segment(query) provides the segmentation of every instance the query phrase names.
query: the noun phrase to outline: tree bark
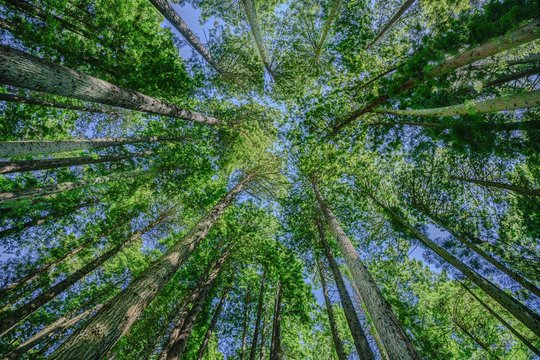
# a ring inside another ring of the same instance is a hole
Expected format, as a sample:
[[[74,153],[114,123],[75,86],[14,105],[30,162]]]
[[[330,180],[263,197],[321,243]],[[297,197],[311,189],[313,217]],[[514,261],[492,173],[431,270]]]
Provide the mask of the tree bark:
[[[496,79],[487,83],[486,86],[495,86],[499,85],[515,80],[517,80],[530,75],[535,75],[540,73],[540,67],[535,67],[527,69],[526,69],[509,74]]]
[[[272,75],[273,74],[270,62],[265,48],[258,18],[257,16],[255,4],[253,0],[242,0],[242,4],[256,44],[256,46],[262,62],[267,71]]]
[[[406,0],[400,7],[396,12],[390,19],[383,27],[372,42],[368,45],[366,49],[369,49],[382,38],[385,34],[399,19],[415,2],[417,0]]]
[[[465,334],[472,340],[477,344],[488,354],[489,358],[493,358],[498,360],[500,359],[497,355],[492,354],[488,346],[479,339],[477,338],[461,324],[457,320],[453,319],[452,318],[452,322]]]
[[[390,215],[392,219],[401,224],[409,233],[420,241],[425,246],[429,248],[459,271],[515,317],[534,333],[540,337],[540,316],[500,289],[491,282],[470,268],[449,252],[434,242],[403,218],[395,211],[381,202],[368,192],[365,192],[374,202]]]
[[[77,331],[51,355],[51,359],[61,360],[70,360],[74,358],[98,358],[106,354],[119,338],[127,332],[131,326],[163,286],[169,281],[186,259],[206,236],[208,232],[247,184],[253,179],[254,175],[247,175],[226,195],[178,242],[174,245],[148,269],[144,272],[94,316],[87,325]]]
[[[167,116],[212,125],[219,125],[220,121],[215,118],[179,107],[131,90],[120,87],[102,80],[38,58],[15,49],[1,45],[0,50],[0,82],[6,84],[29,89],[82,100],[159,115]]]
[[[276,293],[274,311],[273,325],[273,329],[271,343],[270,356],[270,360],[281,360],[283,357],[282,353],[281,338],[281,314],[282,292],[283,292],[282,285],[280,281],[278,281],[277,289]]]
[[[247,347],[247,331],[249,315],[250,303],[250,289],[249,286],[246,290],[246,295],[244,303],[244,310],[243,327],[242,342],[240,356],[240,360],[244,360],[245,356],[245,351]]]
[[[150,0],[153,6],[174,26],[191,46],[219,73],[223,73],[223,71],[213,59],[205,46],[201,42],[199,38],[191,31],[185,22],[173,8],[167,0]]]
[[[333,2],[330,6],[330,10],[327,18],[325,22],[323,27],[322,32],[320,39],[316,45],[314,57],[316,62],[318,62],[327,38],[332,24],[338,15],[341,7],[342,0],[333,0]]]
[[[410,110],[398,110],[382,108],[373,109],[372,112],[376,113],[397,115],[404,116],[431,117],[440,117],[459,116],[480,113],[487,113],[536,107],[540,106],[540,90],[536,90],[525,93],[507,96],[468,104],[469,103],[438,108]]]
[[[18,161],[0,162],[0,174],[4,174],[22,172],[53,169],[65,167],[78,166],[111,162],[115,162],[131,158],[148,156],[150,153],[131,153],[133,154],[117,155],[111,155],[85,156],[78,157],[58,158],[34,160],[24,160]]]
[[[538,54],[532,54],[523,58],[518,59],[514,60],[508,61],[508,65],[516,65],[523,64],[536,63],[540,63],[540,53],[536,53]]]
[[[2,316],[0,328],[0,337],[4,336],[7,332],[14,328],[19,322],[23,320],[60,294],[69,288],[78,281],[100,267],[103,263],[117,254],[122,250],[136,241],[140,239],[142,235],[167,219],[171,214],[172,207],[163,212],[153,221],[143,229],[132,233],[126,240],[115,246],[83,266],[59,282],[54,285],[48,290],[43,292],[32,300],[12,311]]]
[[[265,360],[266,358],[266,332],[267,324],[266,320],[267,318],[266,314],[266,310],[263,315],[262,322],[261,335],[260,350],[260,354],[259,359],[261,360]]]
[[[366,359],[375,360],[375,356],[369,345],[366,335],[363,329],[351,299],[347,290],[337,263],[332,253],[329,245],[321,222],[318,215],[315,220],[319,235],[319,239],[322,245],[323,251],[328,262],[337,288],[348,325],[350,331],[358,354],[361,359]]]
[[[540,190],[538,189],[526,188],[504,183],[497,182],[485,180],[467,178],[455,176],[450,176],[452,179],[475,184],[487,187],[492,187],[500,189],[505,190],[511,191],[522,195],[531,196],[536,196],[536,197],[540,196]]]
[[[312,180],[312,186],[318,203],[324,215],[332,233],[337,241],[348,267],[359,290],[362,291],[362,298],[372,319],[377,330],[380,335],[388,355],[393,359],[420,359],[412,343],[408,338],[398,321],[389,304],[384,298],[374,281],[371,275],[359,256],[351,241],[347,236],[333,213],[326,204],[319,190],[315,180]]]
[[[344,349],[343,344],[340,338],[333,310],[332,304],[329,297],[328,290],[326,282],[324,275],[323,266],[321,259],[317,255],[317,265],[319,272],[324,299],[331,332],[338,360],[347,360],[347,355]],[[359,352],[360,359],[362,359],[362,357]]]
[[[520,130],[525,131],[529,131],[540,130],[540,121],[531,121],[498,123],[474,123],[470,124],[456,123],[421,122],[408,122],[404,121],[392,122],[374,122],[366,123],[365,126],[387,126],[391,127],[396,126],[415,126],[427,128],[433,128],[442,130],[451,129],[457,130],[461,129],[469,131],[495,131],[499,132]]]
[[[415,77],[411,77],[400,85],[396,90],[391,93],[385,93],[373,100],[363,107],[351,113],[333,127],[332,134],[335,135],[352,122],[362,115],[368,113],[394,96],[414,87],[424,80],[435,78],[444,75],[464,66],[469,65],[477,61],[534,40],[540,37],[540,21],[536,20],[531,23],[501,36],[493,38],[481,45],[461,53],[451,58],[432,68],[427,72]]]
[[[263,272],[261,279],[258,302],[256,319],[254,331],[252,339],[252,343],[250,353],[250,360],[255,360],[256,356],[258,341],[260,323],[263,310],[264,290],[265,286],[266,274]]]
[[[223,305],[227,297],[230,287],[229,287],[224,290],[222,295],[215,309],[209,326],[206,332],[198,351],[197,358],[198,360],[202,360],[212,335],[216,326],[222,310],[223,309]]]

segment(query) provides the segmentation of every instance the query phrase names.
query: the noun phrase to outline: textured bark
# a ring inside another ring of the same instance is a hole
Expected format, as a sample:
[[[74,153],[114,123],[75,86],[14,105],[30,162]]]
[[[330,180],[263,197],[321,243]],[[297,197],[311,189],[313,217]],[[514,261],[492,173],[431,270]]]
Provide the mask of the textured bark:
[[[0,174],[52,169],[64,167],[78,166],[85,165],[119,161],[139,157],[148,156],[150,153],[132,153],[134,154],[114,155],[85,156],[62,158],[58,158],[34,160],[26,160],[18,161],[0,162]]]
[[[311,182],[318,202],[332,233],[337,241],[348,268],[351,272],[354,281],[361,292],[362,298],[378,332],[382,340],[386,350],[391,359],[420,359],[412,343],[408,338],[398,321],[389,304],[384,298],[374,281],[371,275],[359,256],[351,241],[347,236],[333,213],[326,204],[321,194],[315,181]]]
[[[348,326],[358,354],[361,359],[366,359],[375,360],[375,356],[369,345],[366,335],[363,329],[351,299],[347,290],[338,265],[332,253],[324,232],[324,229],[318,216],[315,220],[319,235],[319,239],[322,244],[324,254],[328,262],[337,288]]]
[[[240,360],[244,360],[245,356],[245,351],[247,347],[247,330],[249,317],[250,303],[250,298],[251,294],[249,286],[246,290],[246,295],[244,303],[244,308],[243,327],[242,342],[240,354]]]
[[[472,183],[483,186],[487,187],[491,187],[514,192],[522,195],[531,196],[540,196],[540,189],[525,188],[509,184],[485,180],[476,179],[453,176],[449,176],[453,179],[458,180],[464,182]]]
[[[538,336],[540,336],[540,316],[528,308],[511,296],[496,286],[491,282],[470,268],[453,255],[430,239],[415,227],[403,218],[393,209],[385,205],[368,192],[366,192],[367,196],[371,198],[374,202],[390,215],[392,219],[402,225],[409,233],[420,241],[425,246],[429,248],[451,265],[462,273],[466,277],[509,312],[517,319]]]
[[[259,55],[264,66],[269,73],[272,74],[271,64],[268,57],[264,44],[259,22],[256,11],[254,0],[241,0],[249,24],[251,29],[252,34],[254,38]]]
[[[76,358],[86,358],[91,359],[100,357],[107,353],[120,337],[125,334],[162,287],[166,285],[186,259],[206,236],[208,232],[253,176],[249,175],[244,178],[226,195],[178,242],[174,245],[148,269],[144,272],[125,289],[102,308],[90,321],[87,325],[77,331],[51,355],[51,359],[61,359],[70,360]]]
[[[191,46],[219,73],[223,73],[223,71],[213,59],[205,46],[201,42],[199,38],[191,31],[185,22],[173,8],[167,0],[150,0],[153,6],[174,26]]]
[[[494,55],[509,49],[526,43],[534,40],[540,37],[540,20],[536,20],[529,24],[501,36],[493,38],[479,46],[459,54],[451,58],[432,68],[427,72],[410,78],[404,82],[394,91],[390,93],[385,93],[373,100],[363,107],[349,114],[332,129],[332,134],[335,135],[343,128],[355,120],[362,115],[368,113],[391,98],[391,97],[414,87],[425,80],[435,78],[444,75],[464,66],[469,65],[477,61]]]
[[[0,46],[0,82],[2,83],[57,95],[69,97],[91,102],[99,103],[159,115],[168,116],[211,125],[219,125],[220,121],[215,118],[179,107],[131,90],[120,87],[102,80],[38,58],[7,46]]]
[[[8,202],[53,195],[59,193],[88,187],[105,183],[124,178],[129,178],[133,177],[141,171],[133,171],[112,175],[99,177],[91,179],[74,181],[72,182],[65,182],[47,186],[11,192],[0,192],[0,204]]]
[[[486,303],[480,299],[477,295],[466,286],[462,282],[461,284],[480,304],[494,317],[504,326],[517,338],[531,350],[535,354],[540,357],[540,349],[536,348],[529,340],[518,331]]]
[[[480,256],[499,270],[528,290],[535,295],[540,298],[540,289],[522,276],[506,266],[486,251],[484,250],[474,242],[470,240],[465,236],[463,236],[456,231],[455,228],[442,219],[431,212],[424,206],[416,204],[417,205],[412,205],[419,210],[439,226],[447,231],[456,239],[466,247]]]
[[[398,110],[382,108],[373,109],[372,112],[376,113],[397,115],[404,116],[431,117],[443,117],[467,115],[481,113],[487,113],[536,107],[540,106],[540,90],[536,90],[530,92],[502,97],[473,103],[469,103],[445,107],[428,109],[406,110]]]
[[[153,221],[142,230],[134,232],[124,241],[105,252],[69,275],[64,279],[54,285],[53,286],[25,304],[6,314],[1,317],[0,336],[3,336],[20,322],[36,311],[77,282],[98,268],[109,259],[116,255],[125,248],[141,238],[142,235],[167,219],[171,214],[172,207],[163,212]]]
[[[273,325],[271,343],[270,356],[270,360],[280,360],[283,358],[281,342],[281,313],[282,293],[283,291],[281,282],[278,282],[276,293],[274,310]]]
[[[380,40],[385,34],[399,19],[415,2],[417,0],[406,0],[396,12],[383,27],[376,36],[374,40],[368,45],[366,49],[370,48]]]
[[[252,343],[250,353],[250,360],[255,360],[256,356],[258,341],[260,324],[261,322],[261,317],[263,313],[264,290],[265,286],[266,274],[263,272],[261,279],[259,294],[258,299],[257,312],[255,325],[254,332],[252,338]]]
[[[343,344],[340,338],[333,310],[332,304],[329,297],[328,290],[323,269],[323,264],[320,258],[317,256],[319,274],[326,308],[331,332],[337,356],[339,360],[347,360],[347,355],[344,349]],[[361,360],[362,358],[361,354],[360,356]]]
[[[91,139],[69,140],[35,141],[0,141],[0,157],[5,158],[21,156],[58,153],[65,152],[94,149],[132,144],[141,143],[150,143],[160,141],[180,141],[184,138],[176,137],[142,137],[140,138],[101,138]]]
[[[517,80],[530,75],[535,75],[540,74],[540,67],[535,67],[527,69],[526,69],[509,74],[496,79],[487,83],[487,86],[495,86],[499,85],[515,80]]]
[[[222,310],[223,309],[223,305],[227,297],[230,290],[230,286],[224,290],[222,295],[214,311],[211,321],[203,339],[203,341],[200,346],[197,355],[197,360],[202,360],[203,358],[209,342],[216,326]]]

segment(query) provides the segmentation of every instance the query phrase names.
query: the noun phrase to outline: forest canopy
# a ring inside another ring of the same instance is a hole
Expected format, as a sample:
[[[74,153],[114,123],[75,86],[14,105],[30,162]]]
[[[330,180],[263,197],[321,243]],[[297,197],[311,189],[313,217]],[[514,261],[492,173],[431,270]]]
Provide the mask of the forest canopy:
[[[0,0],[0,359],[192,359],[196,360],[375,359],[540,359],[540,0],[120,0]]]

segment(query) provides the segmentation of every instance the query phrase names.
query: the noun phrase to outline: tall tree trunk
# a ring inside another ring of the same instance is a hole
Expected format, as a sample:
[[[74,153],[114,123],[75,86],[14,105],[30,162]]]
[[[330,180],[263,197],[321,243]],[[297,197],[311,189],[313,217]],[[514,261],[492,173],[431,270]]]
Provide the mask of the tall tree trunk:
[[[116,180],[126,178],[131,178],[140,173],[140,171],[130,171],[132,172],[121,173],[107,176],[103,176],[90,179],[81,180],[70,182],[57,183],[57,184],[23,190],[12,192],[0,192],[0,204],[8,202],[17,201],[25,199],[31,199],[39,197],[48,196],[55,194],[73,190],[80,189],[113,181]]]
[[[205,46],[201,42],[199,38],[191,31],[185,22],[173,8],[167,0],[150,0],[153,6],[174,26],[191,46],[219,73],[223,73],[223,71],[213,59]]]
[[[203,341],[200,346],[197,355],[197,360],[202,360],[212,335],[216,326],[222,310],[223,309],[223,305],[226,299],[230,289],[228,286],[224,291],[214,311],[211,321],[203,339]]]
[[[456,176],[450,176],[450,178],[464,182],[468,182],[487,187],[492,187],[500,189],[505,190],[511,191],[516,193],[528,196],[540,196],[540,189],[525,188],[509,184],[485,180],[476,179],[460,177]]]
[[[265,360],[266,358],[266,339],[267,317],[266,310],[263,314],[262,322],[261,335],[260,350],[260,354],[259,359],[261,360]]]
[[[387,126],[391,127],[396,126],[415,126],[427,128],[433,128],[442,130],[451,129],[457,130],[460,129],[466,130],[471,132],[486,131],[495,131],[499,132],[520,130],[525,131],[529,131],[540,130],[540,121],[531,121],[498,123],[470,123],[472,124],[437,122],[409,122],[405,121],[391,122],[374,122],[366,123],[365,126]]]
[[[244,360],[245,358],[245,353],[247,346],[247,332],[249,316],[250,304],[250,300],[251,293],[250,288],[249,286],[246,290],[246,295],[244,303],[244,309],[243,326],[242,343],[241,345],[240,360]]]
[[[486,86],[495,86],[499,85],[515,80],[517,80],[530,75],[535,75],[540,74],[540,67],[536,67],[530,68],[515,72],[502,76],[494,80],[487,83]]]
[[[4,101],[20,103],[48,107],[78,111],[87,112],[109,114],[107,115],[118,116],[122,115],[121,111],[94,106],[93,107],[76,105],[61,103],[53,101],[46,100],[22,96],[11,94],[2,93],[0,96],[0,101]]]
[[[278,281],[276,293],[274,310],[273,325],[270,354],[270,360],[281,360],[283,356],[282,357],[281,334],[281,313],[282,293],[283,291],[281,281]]]
[[[430,211],[423,205],[417,204],[412,206],[414,207],[422,212],[426,216],[439,226],[447,231],[456,239],[466,247],[480,256],[499,270],[528,290],[535,295],[540,298],[540,289],[532,283],[516,272],[509,268],[479,246],[465,236],[460,235],[454,228],[441,218]]]
[[[373,109],[372,112],[376,113],[406,116],[429,117],[443,117],[474,114],[477,113],[487,113],[535,107],[540,106],[540,90],[536,90],[520,94],[516,94],[483,101],[474,103],[468,103],[445,107],[428,109],[408,110],[398,110],[382,108]]]
[[[540,53],[536,53],[538,54],[532,54],[523,58],[518,59],[514,60],[508,61],[508,65],[516,65],[534,63],[540,63]]]
[[[160,137],[122,138],[103,138],[89,139],[67,140],[37,141],[0,141],[0,157],[5,158],[33,155],[58,153],[93,149],[141,143],[150,143],[160,141],[180,141],[184,139],[177,137]]]
[[[501,36],[493,38],[481,45],[461,53],[451,58],[432,68],[426,73],[420,74],[419,76],[410,78],[404,82],[394,91],[390,93],[384,93],[361,108],[347,115],[337,124],[332,128],[332,134],[335,135],[343,128],[355,120],[362,115],[368,113],[394,96],[414,87],[423,81],[444,75],[464,66],[469,65],[477,61],[494,55],[517,46],[530,42],[540,37],[540,20],[536,20],[531,23]]]
[[[206,302],[212,286],[222,269],[224,264],[229,257],[230,253],[230,247],[228,249],[224,251],[220,258],[216,263],[208,276],[208,280],[204,284],[203,288],[193,306],[188,313],[186,317],[182,322],[181,328],[176,337],[169,340],[173,342],[167,344],[168,349],[166,360],[178,360],[182,358],[190,336],[196,321]]]
[[[459,271],[498,303],[538,336],[540,336],[540,316],[500,289],[491,282],[470,268],[449,252],[434,242],[399,215],[396,211],[385,205],[368,192],[364,192],[369,197],[396,221],[406,228],[409,233],[420,241],[425,246],[429,248]]]
[[[345,360],[348,358],[343,346],[343,344],[340,338],[333,310],[332,304],[330,300],[327,286],[323,269],[323,264],[319,256],[317,256],[317,265],[319,272],[324,299],[331,332],[337,356],[339,360]],[[362,357],[359,352],[359,356],[362,360]]]
[[[272,75],[273,74],[270,61],[265,47],[255,6],[254,0],[241,0],[249,24],[251,29],[252,34],[254,38],[258,52],[260,56],[262,62],[267,71]]]
[[[20,322],[39,309],[44,305],[66,290],[78,281],[98,268],[106,261],[116,255],[122,250],[136,241],[140,239],[142,235],[167,219],[171,214],[173,208],[169,208],[163,212],[153,221],[143,229],[132,233],[126,240],[115,246],[83,266],[30,301],[14,310],[9,312],[1,317],[0,333],[0,337],[3,336]]]
[[[499,360],[500,358],[491,352],[488,346],[483,342],[472,334],[466,327],[459,323],[456,319],[452,319],[452,321],[458,328],[460,330],[475,343],[481,347],[488,355],[489,358],[493,358]]]
[[[384,298],[374,281],[371,275],[359,256],[351,241],[347,236],[333,213],[326,204],[314,179],[312,185],[315,195],[332,233],[337,241],[342,254],[349,269],[358,288],[362,293],[362,298],[387,351],[391,359],[420,359],[412,343],[408,338],[398,321],[389,304]]]
[[[338,15],[342,4],[342,0],[332,0],[334,1],[330,4],[329,13],[323,27],[320,39],[316,45],[315,52],[315,59],[317,63],[320,58],[322,51],[329,33],[330,33],[330,29],[334,21]]]
[[[540,349],[536,348],[529,340],[518,331],[486,303],[482,300],[470,289],[467,286],[460,282],[460,283],[479,303],[494,317],[504,326],[517,338],[531,350],[535,354],[540,357]]]
[[[261,278],[258,302],[256,319],[254,331],[252,339],[252,343],[250,353],[250,360],[255,360],[256,356],[258,342],[259,330],[263,308],[264,294],[266,275],[264,271]]]
[[[213,125],[219,125],[220,121],[215,118],[179,107],[131,90],[120,87],[102,80],[38,58],[15,49],[1,45],[0,50],[0,82],[6,84],[38,91],[74,98],[86,101],[104,104],[153,114],[166,116]]]
[[[186,259],[206,236],[209,231],[236,197],[253,178],[253,175],[247,175],[226,195],[178,242],[174,245],[160,258],[94,316],[87,325],[77,331],[51,355],[51,359],[58,359],[69,360],[75,358],[98,358],[106,354],[121,336],[125,334],[162,287],[166,285]],[[89,343],[88,339],[94,340]]]
[[[366,49],[370,48],[382,38],[385,34],[399,19],[415,2],[417,0],[406,0],[396,12],[390,19],[383,27],[372,42],[368,45]]]
[[[57,168],[95,164],[110,162],[116,162],[137,157],[149,156],[149,153],[131,153],[133,154],[113,155],[83,156],[79,157],[58,158],[34,160],[26,160],[16,161],[0,162],[0,174],[34,171],[39,170],[55,169]]]
[[[336,285],[348,325],[350,331],[358,354],[361,359],[367,359],[374,360],[375,356],[372,351],[355,309],[344,282],[338,265],[332,253],[325,234],[320,218],[317,216],[315,220],[319,235],[319,239],[322,244],[323,251],[328,262]]]

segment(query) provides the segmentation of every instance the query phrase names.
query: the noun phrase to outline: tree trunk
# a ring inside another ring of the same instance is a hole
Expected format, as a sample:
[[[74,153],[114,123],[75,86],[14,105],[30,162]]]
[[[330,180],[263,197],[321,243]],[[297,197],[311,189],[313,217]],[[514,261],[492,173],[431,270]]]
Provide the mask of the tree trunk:
[[[468,103],[445,107],[428,109],[408,110],[398,110],[382,108],[373,109],[372,112],[376,113],[397,115],[404,116],[431,117],[440,117],[459,116],[480,113],[487,113],[535,107],[540,106],[540,90],[534,90],[526,93],[511,95],[474,103]]]
[[[427,128],[433,128],[442,130],[451,129],[457,130],[462,129],[469,131],[496,131],[500,132],[507,131],[513,131],[517,130],[528,131],[540,130],[540,121],[536,121],[531,121],[498,123],[478,123],[466,124],[460,123],[416,122],[408,122],[404,121],[394,122],[374,122],[366,123],[365,126],[387,126],[391,127],[396,126],[415,126]]]
[[[241,0],[249,24],[251,29],[252,34],[254,38],[258,52],[260,56],[262,62],[267,71],[272,75],[273,74],[268,56],[264,44],[259,22],[257,15],[256,10],[255,4],[253,0]]]
[[[102,138],[90,139],[68,140],[38,141],[0,141],[0,158],[6,158],[33,155],[47,154],[95,149],[109,147],[141,143],[150,143],[160,141],[179,141],[184,139],[177,137],[144,137],[140,138]]]
[[[247,347],[247,330],[249,317],[250,303],[250,289],[249,286],[246,290],[246,295],[244,303],[244,310],[243,327],[242,342],[240,356],[240,360],[244,360],[245,356],[245,351]]]
[[[532,283],[496,259],[490,254],[464,236],[462,236],[450,225],[445,221],[428,210],[425,206],[416,204],[412,206],[419,210],[426,216],[439,226],[447,231],[456,239],[466,247],[480,256],[499,270],[528,290],[535,295],[540,298],[540,289]]]
[[[64,167],[79,166],[83,165],[96,164],[110,162],[115,162],[131,158],[148,156],[150,153],[132,153],[134,154],[116,155],[111,155],[85,156],[78,157],[58,158],[34,160],[24,160],[18,161],[0,162],[0,174],[14,173],[19,172],[24,172],[40,170],[54,169]]]
[[[150,0],[153,6],[174,26],[191,46],[219,73],[223,72],[222,70],[214,60],[206,48],[201,42],[199,38],[191,31],[185,22],[173,8],[167,0]]]
[[[99,79],[41,59],[15,49],[1,45],[0,50],[0,82],[6,84],[38,91],[74,98],[86,101],[104,104],[153,114],[166,116],[213,125],[219,125],[220,121],[215,118],[179,107],[131,90],[123,88]]]
[[[521,64],[538,63],[540,62],[540,53],[536,53],[538,54],[532,54],[524,58],[508,61],[508,65],[517,65]]]
[[[344,232],[332,211],[327,207],[315,181],[312,179],[312,186],[318,202],[332,233],[337,241],[343,256],[348,267],[358,288],[362,293],[362,298],[387,351],[391,359],[420,359],[413,345],[399,323],[389,304],[384,298],[374,281],[371,275],[359,256],[351,241]]]
[[[267,320],[266,311],[263,315],[262,322],[261,335],[260,350],[260,354],[259,359],[261,360],[265,360],[266,358],[266,331],[267,325],[266,318]]]
[[[74,358],[98,358],[106,354],[119,338],[127,332],[135,321],[163,286],[165,286],[185,260],[195,250],[198,245],[206,236],[208,232],[219,219],[226,209],[243,189],[245,185],[252,180],[253,175],[247,175],[226,195],[178,242],[174,245],[160,258],[94,316],[88,324],[77,331],[51,355],[51,359],[62,360],[70,360]],[[88,339],[93,339],[90,343]]]
[[[323,264],[318,255],[317,258],[317,265],[321,282],[322,290],[326,307],[330,328],[338,360],[347,360],[347,355],[344,349],[343,344],[340,338],[333,310],[332,304],[329,297],[328,290],[323,269]],[[359,356],[362,360],[362,357],[359,352]]]
[[[504,326],[517,338],[524,344],[533,352],[540,357],[540,349],[536,348],[527,338],[520,333],[510,324],[505,320],[494,310],[486,303],[479,298],[475,293],[462,283],[460,283],[479,303],[494,317]]]
[[[494,300],[513,315],[534,333],[540,337],[540,316],[500,289],[488,280],[470,268],[449,252],[434,242],[403,218],[395,211],[382,203],[367,191],[365,194],[390,215],[392,219],[399,223],[406,228],[409,233],[459,271]]]
[[[281,282],[279,280],[277,287],[274,310],[273,326],[271,344],[270,356],[270,360],[281,360],[283,356],[282,357],[281,334],[281,311],[282,295],[282,291],[283,291]]]
[[[222,310],[223,306],[228,294],[230,287],[227,287],[223,292],[218,304],[217,304],[209,326],[206,332],[198,351],[197,358],[198,360],[202,360],[207,347],[216,326]]]
[[[474,183],[475,184],[488,187],[492,187],[505,190],[511,191],[520,194],[528,196],[540,196],[540,190],[538,189],[526,188],[508,184],[498,182],[483,180],[466,178],[462,177],[454,176],[450,176],[450,178],[464,182]]]
[[[540,67],[534,67],[532,68],[526,69],[509,74],[496,79],[492,81],[488,82],[486,86],[495,86],[499,85],[515,80],[517,80],[530,75],[535,75],[540,74]]]
[[[391,18],[383,27],[372,42],[368,45],[366,49],[370,48],[382,38],[385,34],[399,19],[415,2],[417,0],[406,0],[397,11]]]
[[[465,334],[478,345],[488,354],[489,358],[493,358],[498,360],[500,359],[497,355],[492,354],[488,346],[479,339],[474,336],[471,332],[467,330],[467,328],[460,324],[458,320],[452,319],[452,322]]]
[[[363,107],[349,114],[332,129],[332,134],[335,135],[343,128],[361,116],[371,111],[388,100],[393,96],[415,87],[422,81],[442,76],[464,66],[469,65],[477,61],[494,55],[517,46],[530,42],[540,37],[540,20],[536,20],[531,23],[501,36],[493,38],[481,45],[461,53],[432,68],[427,72],[411,78],[401,84],[396,90],[391,93],[386,93],[373,100]]]
[[[332,273],[336,285],[348,325],[350,331],[358,354],[361,359],[367,359],[374,360],[375,356],[369,345],[365,332],[363,330],[359,319],[342,277],[339,267],[333,256],[329,245],[321,222],[318,215],[315,220],[319,235],[319,239],[323,246],[322,247]]]
[[[69,288],[78,281],[98,268],[106,261],[116,255],[122,250],[136,241],[140,239],[142,235],[167,219],[171,214],[173,208],[169,208],[163,212],[153,221],[143,229],[132,233],[126,240],[115,246],[83,266],[59,282],[54,285],[48,290],[43,292],[32,300],[16,309],[2,316],[2,322],[0,326],[0,337],[3,336],[20,322],[39,309],[44,305]]]
[[[259,295],[258,300],[257,312],[255,325],[250,353],[250,360],[255,360],[258,342],[259,329],[263,310],[264,293],[266,274],[263,272],[261,279]]]
[[[333,2],[330,6],[330,10],[327,18],[324,24],[319,42],[316,45],[314,57],[316,62],[318,62],[330,30],[332,24],[338,15],[341,7],[342,0],[333,0]]]

